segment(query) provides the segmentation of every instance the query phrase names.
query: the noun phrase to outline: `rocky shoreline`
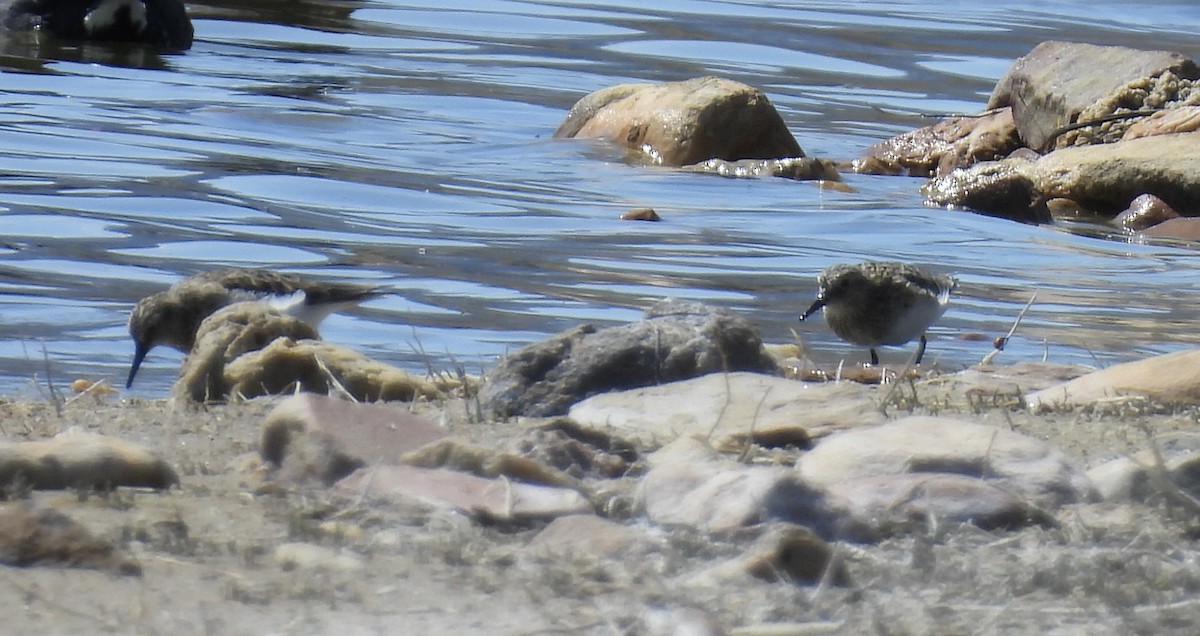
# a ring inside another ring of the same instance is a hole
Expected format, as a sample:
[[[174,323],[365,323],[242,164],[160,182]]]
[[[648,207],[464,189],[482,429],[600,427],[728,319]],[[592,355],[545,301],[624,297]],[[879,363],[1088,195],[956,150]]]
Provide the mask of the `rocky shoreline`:
[[[16,631],[58,633],[634,633],[769,634],[860,633],[1191,633],[1200,622],[1195,471],[1198,412],[1185,396],[1121,384],[1130,376],[1178,391],[1197,352],[1183,352],[1086,374],[1082,368],[1031,362],[927,374],[894,384],[808,383],[755,373],[722,373],[597,396],[575,405],[567,417],[481,418],[472,396],[406,404],[359,404],[323,396],[270,397],[198,408],[162,401],[124,401],[87,395],[64,406],[14,400],[0,403],[0,422],[11,441],[0,457],[11,464],[21,445],[104,438],[142,447],[170,468],[178,483],[170,488],[73,486],[60,491],[11,486],[0,524],[22,524],[24,541],[0,547],[8,564],[51,566],[7,571],[9,624]],[[63,549],[54,544],[33,561],[19,557],[44,538],[40,526],[61,534],[67,518],[80,525]],[[1036,402],[1033,396],[1074,395],[1087,383],[1108,385],[1089,400]],[[72,467],[70,454],[59,451],[57,466]]]

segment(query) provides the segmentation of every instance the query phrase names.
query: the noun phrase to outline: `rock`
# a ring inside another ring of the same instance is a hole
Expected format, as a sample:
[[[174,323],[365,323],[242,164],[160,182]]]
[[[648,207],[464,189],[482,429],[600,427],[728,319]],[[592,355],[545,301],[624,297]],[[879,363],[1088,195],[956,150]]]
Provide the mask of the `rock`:
[[[1002,159],[1019,147],[1020,142],[1010,108],[1005,107],[988,112],[976,117],[948,117],[935,124],[893,137],[868,148],[863,157],[853,162],[853,169],[858,173],[923,176],[931,176],[984,161]]]
[[[326,484],[331,484],[361,466],[380,463],[398,463],[403,454],[446,436],[444,429],[400,407],[386,404],[363,404],[311,393],[303,393],[288,398],[273,409],[263,424],[260,451],[263,458],[281,469],[278,475],[283,481],[301,481],[315,479]]]
[[[660,446],[680,437],[705,435],[719,448],[742,444],[752,439],[763,445],[780,445],[790,443],[802,448],[810,445],[812,438],[842,428],[881,423],[884,418],[871,391],[855,383],[828,383],[812,385],[773,376],[753,373],[715,373],[693,379],[591,397],[571,407],[568,417],[584,426],[604,427],[648,446]]]
[[[999,161],[979,163],[969,168],[957,169],[932,179],[921,187],[920,192],[924,194],[929,202],[937,205],[965,207],[985,214],[1007,218],[1027,223],[1045,223],[1051,221],[1052,217],[1046,205],[1046,199],[1038,189],[1028,170],[1030,162],[1023,159],[1006,159]]]
[[[264,395],[272,395],[297,389],[319,393],[342,392],[359,401],[433,399],[445,397],[445,393],[437,384],[394,367],[377,362],[347,348],[319,341],[315,330],[300,320],[281,314],[262,303],[238,303],[221,309],[202,322],[194,345],[172,390],[175,397],[200,403],[224,399],[231,395],[247,398]]]
[[[606,430],[584,426],[570,419],[560,419],[532,428],[514,442],[512,448],[514,452],[562,471],[576,478],[617,479],[628,474],[640,457],[636,445]]]
[[[1027,406],[1031,409],[1069,407],[1095,404],[1123,398],[1150,399],[1166,404],[1200,404],[1200,349],[1189,349],[1116,365],[1096,371],[1067,382],[1026,395]]]
[[[719,457],[712,449],[695,439],[681,438],[651,456],[651,468],[643,478],[638,489],[638,500],[652,522],[662,525],[685,525],[709,532],[725,532],[772,520],[785,521],[806,526],[825,538],[842,536],[844,516],[834,502],[829,502],[824,492],[801,481],[795,471],[779,466],[747,465]]]
[[[1162,463],[1160,467],[1154,452],[1149,450],[1140,452],[1131,457],[1122,457],[1105,462],[1087,471],[1102,500],[1112,502],[1145,501],[1157,494],[1163,494],[1163,488],[1178,489],[1200,499],[1200,435],[1192,433],[1180,433],[1174,435],[1158,437],[1150,441],[1157,447]],[[1155,480],[1163,476],[1171,482],[1166,484]]]
[[[601,560],[625,556],[638,549],[661,544],[662,540],[640,529],[620,524],[598,516],[577,514],[557,518],[552,521],[530,541],[529,548],[550,553],[586,554]]]
[[[1051,141],[1054,130],[1074,122],[1084,110],[1130,83],[1141,78],[1159,76],[1168,70],[1180,77],[1194,79],[1200,76],[1200,72],[1192,61],[1177,53],[1054,41],[1040,43],[1029,53],[1015,62],[997,84],[988,103],[988,109],[1010,106],[1021,138],[1030,148],[1041,150]]]
[[[729,161],[722,159],[712,159],[683,167],[683,171],[714,174],[731,178],[745,178],[778,177],[800,180],[816,180],[830,182],[840,181],[841,177],[837,170],[835,163],[831,161],[807,157],[783,159],[747,159],[736,161]]]
[[[70,517],[53,509],[36,507],[28,502],[18,502],[0,508],[0,562],[11,566],[26,567],[38,565],[56,565],[103,570],[122,575],[141,576],[141,565],[131,557],[124,554],[110,542],[98,538]]]
[[[846,514],[855,521],[846,525],[856,528],[858,540],[883,538],[914,527],[925,527],[932,519],[939,523],[970,524],[985,530],[1018,528],[1033,523],[1048,525],[1053,522],[1035,507],[1001,487],[975,477],[942,472],[915,472],[866,477],[829,484],[828,493],[847,505]]]
[[[69,488],[110,489],[123,486],[165,489],[180,483],[177,474],[168,463],[148,448],[133,442],[96,434],[69,431],[48,440],[26,441],[0,441],[0,484],[26,486],[35,489],[65,489]]]
[[[622,220],[647,221],[654,222],[660,222],[662,219],[653,208],[646,207],[644,208],[637,208],[621,214],[619,218]]]
[[[693,164],[713,158],[729,160],[803,157],[804,153],[765,94],[760,90],[731,80],[714,77],[702,77],[684,81],[653,84],[622,84],[591,93],[575,104],[565,120],[554,133],[555,138],[603,138],[642,153],[653,163],[671,166]]]
[[[1131,231],[1138,231],[1147,229],[1171,219],[1181,217],[1178,213],[1158,197],[1150,194],[1142,194],[1133,199],[1128,208],[1118,214],[1114,221],[1115,225]]]
[[[486,479],[456,471],[400,465],[382,465],[357,470],[336,484],[335,491],[356,498],[364,496],[404,502],[417,502],[437,507],[454,509],[490,523],[524,523],[575,514],[594,514],[592,506],[583,496],[573,490],[527,484],[501,479]]]
[[[505,357],[489,375],[478,396],[484,408],[500,418],[515,416],[551,416],[564,414],[575,402],[599,393],[663,383],[720,371],[754,371],[775,373],[778,367],[764,350],[758,332],[750,322],[725,310],[713,309],[699,303],[665,299],[651,307],[642,321],[598,330],[590,325],[583,325],[523,348]]]
[[[312,544],[292,542],[281,544],[275,548],[274,557],[279,566],[285,570],[357,571],[363,569],[366,564],[362,557],[347,551],[340,551]]]
[[[583,485],[580,480],[564,472],[530,458],[498,449],[466,443],[456,439],[445,439],[405,454],[401,459],[404,464],[428,468],[447,468],[484,477],[498,477],[511,478],[528,483],[571,488],[583,491]]]
[[[710,612],[695,608],[668,608],[650,607],[643,614],[639,628],[633,632],[647,636],[728,636],[729,632],[724,629],[717,617]]]
[[[229,385],[224,374],[224,367],[242,354],[260,349],[278,338],[315,339],[319,337],[315,329],[299,319],[279,313],[262,302],[242,302],[227,306],[215,312],[203,321],[197,331],[195,342],[182,367],[180,377],[173,386],[172,393],[176,397],[201,403],[222,400],[229,394]]]
[[[960,169],[931,180],[921,189],[931,202],[941,205],[961,205],[986,213],[1006,216],[1020,220],[1044,220],[1045,201],[1054,198],[1068,198],[1097,213],[1114,214],[1126,208],[1136,196],[1152,193],[1177,210],[1200,210],[1200,135],[1199,131],[1057,150],[1033,162],[1008,160],[982,163],[967,169]]]
[[[770,525],[746,555],[735,561],[736,566],[752,577],[771,582],[789,582],[801,584],[817,584],[828,575],[830,582],[835,585],[849,585],[849,578],[843,563],[834,560],[833,548],[808,528],[790,523],[776,523]],[[834,571],[826,573],[831,566]]]
[[[1143,237],[1159,239],[1170,239],[1192,241],[1200,241],[1200,218],[1194,217],[1169,219],[1140,232]]]
[[[1156,112],[1131,124],[1121,139],[1135,139],[1141,137],[1187,132],[1192,132],[1200,129],[1200,106],[1190,105]]]
[[[1013,431],[951,418],[914,416],[892,421],[879,426],[842,431],[820,441],[815,448],[802,456],[798,464],[799,474],[811,484],[828,487],[840,482],[863,478],[910,473],[951,473],[984,479],[1006,490],[1031,500],[1035,505],[1050,507],[1089,499],[1093,494],[1088,478],[1060,451],[1047,443]]]

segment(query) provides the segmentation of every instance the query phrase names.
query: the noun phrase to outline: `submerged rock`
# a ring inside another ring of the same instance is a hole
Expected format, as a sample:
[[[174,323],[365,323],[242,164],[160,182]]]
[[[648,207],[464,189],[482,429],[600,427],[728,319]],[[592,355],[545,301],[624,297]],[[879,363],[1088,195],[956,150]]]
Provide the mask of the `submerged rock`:
[[[577,327],[509,354],[488,375],[479,396],[484,408],[501,418],[516,416],[551,416],[565,414],[572,404],[592,395],[604,392],[658,384],[720,371],[754,371],[776,374],[778,366],[765,351],[759,334],[750,322],[726,310],[714,309],[695,302],[664,300],[651,307],[643,320],[621,326],[599,329],[589,325]]]
[[[642,154],[651,163],[671,166],[683,166],[715,158],[730,161],[745,159],[776,159],[803,157],[804,153],[765,94],[760,90],[735,81],[711,76],[675,82],[616,85],[594,92],[578,101],[553,136],[557,138],[604,138]]]
[[[1180,218],[1178,213],[1158,197],[1150,194],[1142,194],[1135,198],[1127,209],[1118,214],[1113,223],[1127,230],[1136,231],[1144,230],[1174,218]]]

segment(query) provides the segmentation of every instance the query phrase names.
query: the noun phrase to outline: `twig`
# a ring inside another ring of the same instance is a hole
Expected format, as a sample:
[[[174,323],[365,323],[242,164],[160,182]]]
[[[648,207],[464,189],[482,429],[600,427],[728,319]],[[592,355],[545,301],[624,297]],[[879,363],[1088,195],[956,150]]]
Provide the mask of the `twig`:
[[[50,400],[58,416],[62,417],[62,402],[64,401],[55,386],[52,378],[50,361],[44,339],[40,340],[42,350],[45,370],[46,382],[50,396]]]
[[[351,401],[356,403],[360,401],[345,388],[343,384],[339,381],[321,359],[320,356],[314,356],[314,359],[319,369],[326,375],[330,385],[338,391],[342,395]]]
[[[997,354],[1004,349],[1009,339],[1013,336],[1024,317],[1035,301],[1039,292],[1035,289],[1029,300],[1018,314],[1013,324],[1007,334],[996,341],[994,349],[984,357],[980,364],[982,366],[989,365]]]

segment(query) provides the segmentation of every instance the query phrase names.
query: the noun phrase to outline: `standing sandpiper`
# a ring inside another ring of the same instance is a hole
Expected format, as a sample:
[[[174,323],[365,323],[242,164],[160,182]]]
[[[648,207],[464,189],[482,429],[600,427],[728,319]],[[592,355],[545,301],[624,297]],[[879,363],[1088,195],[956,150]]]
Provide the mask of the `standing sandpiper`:
[[[854,265],[836,265],[828,268],[818,278],[819,291],[816,300],[799,319],[804,320],[823,307],[827,324],[843,340],[870,348],[871,364],[878,365],[878,358],[875,348],[881,345],[902,345],[918,337],[920,341],[914,362],[920,364],[926,347],[925,330],[945,312],[951,291],[956,287],[957,281],[952,276],[932,274],[907,263],[870,261]]]
[[[126,387],[130,388],[143,359],[154,346],[164,344],[185,352],[191,351],[200,322],[220,308],[234,303],[248,301],[264,302],[279,311],[304,321],[315,328],[332,312],[351,307],[385,292],[383,287],[309,281],[299,276],[266,270],[229,268],[199,274],[183,279],[165,291],[156,293],[139,301],[132,312],[129,321],[129,331],[135,343],[135,353]]]

